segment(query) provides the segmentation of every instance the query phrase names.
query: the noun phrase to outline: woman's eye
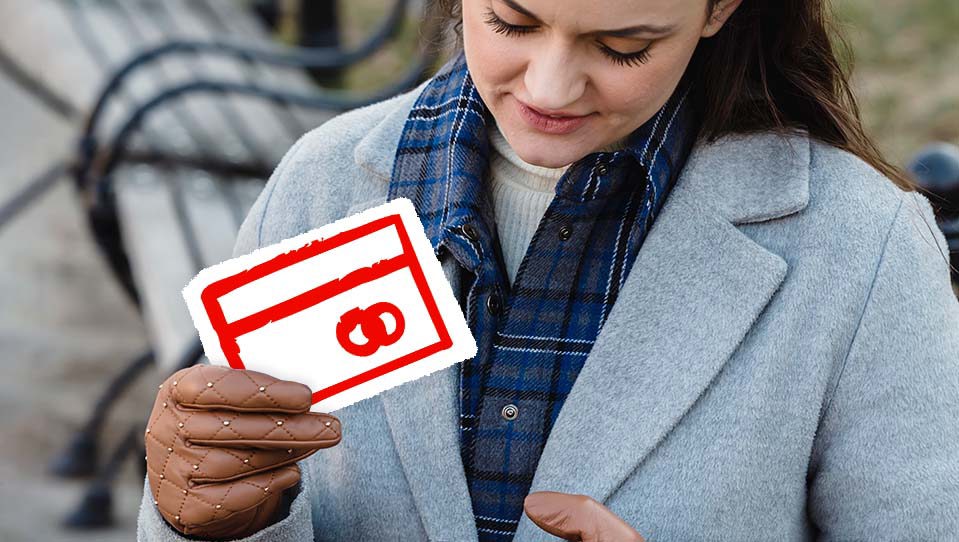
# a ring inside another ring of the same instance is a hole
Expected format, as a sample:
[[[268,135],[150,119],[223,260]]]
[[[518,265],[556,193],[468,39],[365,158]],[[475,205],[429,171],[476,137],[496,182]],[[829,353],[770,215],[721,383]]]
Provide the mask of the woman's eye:
[[[492,27],[494,31],[508,36],[510,35],[525,34],[533,31],[535,27],[515,25],[507,23],[497,16],[491,9],[487,9],[485,22]]]
[[[634,53],[621,53],[610,48],[604,45],[600,44],[600,48],[604,54],[614,62],[620,65],[630,65],[645,64],[649,59],[649,50],[651,46],[650,44],[642,50]]]
[[[622,66],[630,66],[646,63],[649,59],[649,46],[638,52],[634,53],[621,53],[599,42],[599,47],[602,53],[608,58],[615,63]],[[513,25],[504,21],[495,14],[491,9],[487,9],[485,21],[495,32],[503,34],[507,36],[528,34],[534,31],[536,27],[532,26]]]

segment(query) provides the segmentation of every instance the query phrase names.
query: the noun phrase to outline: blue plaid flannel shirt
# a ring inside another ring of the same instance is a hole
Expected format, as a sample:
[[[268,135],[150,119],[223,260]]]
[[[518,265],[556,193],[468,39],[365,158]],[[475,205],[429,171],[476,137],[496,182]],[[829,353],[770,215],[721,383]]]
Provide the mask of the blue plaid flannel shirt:
[[[462,291],[457,293],[478,346],[477,356],[459,365],[461,452],[480,541],[512,541],[545,441],[587,356],[614,303],[655,216],[684,165],[696,137],[697,122],[687,99],[688,83],[684,80],[661,110],[628,137],[624,150],[591,153],[572,164],[556,185],[556,193],[539,224],[511,286],[506,275],[487,182],[489,147],[486,131],[493,119],[472,83],[462,51],[439,70],[412,107],[399,141],[388,198],[407,197],[412,201],[438,256],[447,251],[460,265]]]

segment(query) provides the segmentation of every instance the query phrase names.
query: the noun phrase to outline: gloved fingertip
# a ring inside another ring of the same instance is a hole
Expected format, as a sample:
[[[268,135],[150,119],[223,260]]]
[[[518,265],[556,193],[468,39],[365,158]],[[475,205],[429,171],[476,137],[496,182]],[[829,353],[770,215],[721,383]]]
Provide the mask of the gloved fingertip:
[[[548,505],[552,500],[556,499],[559,494],[555,492],[547,491],[539,491],[528,494],[524,501],[524,506],[536,508],[541,508]]]
[[[299,468],[296,464],[292,464],[278,469],[276,481],[273,485],[278,488],[286,489],[294,486],[300,481],[301,477]]]

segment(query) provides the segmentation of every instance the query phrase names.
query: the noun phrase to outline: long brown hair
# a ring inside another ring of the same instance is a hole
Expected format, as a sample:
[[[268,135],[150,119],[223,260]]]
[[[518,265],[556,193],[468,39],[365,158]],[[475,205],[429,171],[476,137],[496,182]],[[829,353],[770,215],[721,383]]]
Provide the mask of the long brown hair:
[[[805,130],[812,137],[854,154],[883,174],[904,190],[913,191],[919,188],[903,170],[887,161],[863,128],[858,104],[849,84],[849,78],[837,56],[836,45],[841,46],[850,67],[852,63],[851,49],[838,28],[825,0],[744,0],[719,32],[709,38],[701,39],[687,69],[700,71],[690,76],[703,83],[694,87],[698,91],[693,100],[701,114],[702,124],[699,137],[711,142],[726,134],[771,131],[782,133],[797,129]],[[457,38],[456,47],[462,48],[461,0],[432,0],[439,15],[452,23]],[[708,0],[707,15],[712,16],[719,0]]]

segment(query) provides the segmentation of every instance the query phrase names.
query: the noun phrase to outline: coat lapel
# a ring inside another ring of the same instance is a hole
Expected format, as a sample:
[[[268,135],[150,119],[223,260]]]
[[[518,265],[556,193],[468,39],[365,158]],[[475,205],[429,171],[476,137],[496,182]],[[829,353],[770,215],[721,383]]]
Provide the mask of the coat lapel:
[[[383,392],[379,396],[392,432],[392,436],[425,530],[430,540],[452,540],[468,542],[478,540],[459,444],[459,363],[455,365]],[[354,152],[354,158],[358,166],[383,181],[382,195],[377,199],[354,206],[348,214],[385,202],[397,146],[409,110],[427,83],[423,82],[419,88],[397,97],[396,107],[369,133],[358,142]],[[441,260],[443,271],[454,293],[459,291],[459,275],[455,259],[449,256]]]
[[[603,503],[680,420],[723,367],[781,285],[789,268],[784,260],[747,237],[736,225],[782,217],[802,210],[808,203],[809,140],[803,132],[779,137],[769,132],[743,136],[728,136],[710,144],[697,145],[644,242],[619,296],[561,411],[538,464],[531,491],[547,490],[586,494]],[[428,536],[434,540],[478,540],[459,447],[458,364],[380,394],[398,452]],[[414,91],[355,147],[356,164],[382,178],[386,187],[403,122],[418,92]],[[514,541],[521,542],[541,541],[550,537],[522,515]],[[460,287],[453,259],[446,258],[442,267],[455,292]]]
[[[616,302],[561,410],[540,459],[530,492],[544,490],[588,495],[603,503],[671,430],[719,372],[786,276],[787,266],[784,260],[754,243],[729,222],[688,203],[688,192],[671,194],[638,255]],[[523,515],[514,540],[521,542],[545,539],[542,532]]]
[[[459,399],[458,365],[454,365],[421,378],[390,389],[378,395],[391,428],[391,433],[425,529],[430,540],[474,541],[478,539],[472,512],[472,507],[459,448]],[[448,256],[440,260],[443,272],[453,291],[459,291],[459,276],[455,260]],[[386,202],[385,190],[383,195],[351,206],[344,216],[349,216]]]
[[[459,365],[455,364],[427,376],[383,392],[380,397],[392,431],[392,435],[425,529],[430,540],[474,541],[478,540],[459,444]],[[455,259],[448,256],[441,261],[444,272],[454,292],[460,287]]]
[[[754,173],[731,177],[737,143],[730,139],[712,148],[695,150],[679,181],[655,221],[612,310],[562,408],[539,461],[530,492],[545,490],[587,495],[603,503],[672,430],[724,366],[780,286],[789,269],[784,259],[751,240],[735,225],[789,215],[808,204],[808,141],[767,139],[752,140],[752,147],[767,147],[769,160],[754,165],[753,172],[769,171],[772,176],[763,178]],[[523,514],[514,538],[516,542],[542,541],[548,537]],[[752,205],[725,197],[710,198],[708,193],[725,188],[724,179],[734,179],[740,197],[752,198]]]

